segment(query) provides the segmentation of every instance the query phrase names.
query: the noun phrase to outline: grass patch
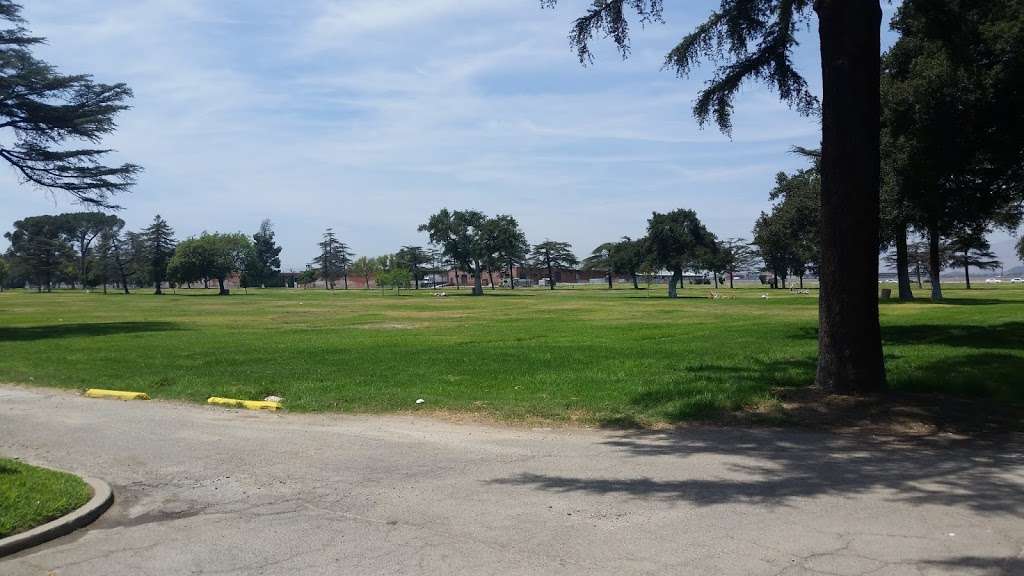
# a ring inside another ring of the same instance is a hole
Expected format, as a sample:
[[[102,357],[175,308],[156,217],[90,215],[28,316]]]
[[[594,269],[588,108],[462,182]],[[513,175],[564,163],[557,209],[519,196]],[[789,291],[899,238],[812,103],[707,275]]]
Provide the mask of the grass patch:
[[[380,291],[255,290],[226,297],[205,297],[214,291],[179,290],[177,295],[54,293],[9,292],[0,294],[0,381],[70,388],[98,387],[147,391],[153,397],[203,401],[210,396],[259,399],[271,394],[284,397],[287,409],[298,411],[392,412],[416,410],[415,399],[426,399],[421,409],[517,421],[547,420],[612,425],[651,425],[712,418],[737,410],[777,405],[782,391],[812,384],[815,368],[817,296],[748,287],[725,291],[731,298],[710,300],[707,288],[687,287],[678,301],[665,298],[662,290],[601,289],[499,290],[480,298],[460,297],[436,298],[425,290],[382,295]],[[1024,405],[1024,287],[984,287],[968,290],[946,286],[946,303],[883,301],[881,315],[890,385],[895,391],[941,393],[1011,405]]]
[[[0,538],[19,533],[60,517],[84,505],[92,496],[89,486],[81,479],[71,474],[31,466],[15,460],[0,458]]]

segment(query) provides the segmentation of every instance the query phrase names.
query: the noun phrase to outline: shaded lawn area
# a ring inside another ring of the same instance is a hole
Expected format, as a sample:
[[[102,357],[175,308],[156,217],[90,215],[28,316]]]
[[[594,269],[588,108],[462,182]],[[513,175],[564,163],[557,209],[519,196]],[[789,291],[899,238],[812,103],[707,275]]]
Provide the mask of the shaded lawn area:
[[[779,404],[780,390],[805,386],[813,382],[816,344],[817,296],[751,287],[720,291],[729,298],[709,300],[709,288],[688,286],[675,302],[664,297],[664,290],[542,289],[500,290],[475,299],[451,290],[448,298],[435,298],[426,290],[383,294],[379,291],[255,290],[226,297],[209,297],[212,291],[194,290],[156,297],[146,291],[131,295],[66,292],[39,294],[18,291],[0,294],[0,381],[72,388],[98,387],[141,390],[155,397],[204,401],[209,395],[256,399],[272,394],[284,397],[288,409],[302,411],[388,412],[414,410],[417,397],[426,399],[425,410],[476,413],[505,420],[575,421],[587,424],[658,424],[710,418],[745,408],[771,409]],[[943,304],[883,302],[881,311],[889,381],[896,391],[949,394],[1007,405],[1024,405],[1024,287],[963,288],[946,287],[949,299]]]
[[[89,486],[77,476],[61,472],[31,466],[15,460],[0,458],[0,538],[19,533],[64,515],[85,504],[92,496]]]

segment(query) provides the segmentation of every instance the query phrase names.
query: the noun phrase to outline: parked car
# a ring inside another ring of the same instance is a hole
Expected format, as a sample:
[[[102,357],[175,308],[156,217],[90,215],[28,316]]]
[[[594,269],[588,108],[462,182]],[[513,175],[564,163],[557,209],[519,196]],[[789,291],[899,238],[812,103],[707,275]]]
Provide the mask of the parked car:
[[[1016,277],[1010,280],[1011,283],[1024,283],[1024,278]]]
[[[987,278],[984,283],[991,284],[998,283],[1002,283],[1002,279],[998,278]]]

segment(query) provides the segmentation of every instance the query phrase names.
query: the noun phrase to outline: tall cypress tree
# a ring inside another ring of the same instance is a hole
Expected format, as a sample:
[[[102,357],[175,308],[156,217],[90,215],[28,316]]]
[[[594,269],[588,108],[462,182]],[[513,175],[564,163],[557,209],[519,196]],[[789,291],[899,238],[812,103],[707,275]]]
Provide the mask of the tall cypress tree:
[[[166,277],[168,265],[174,253],[176,244],[173,230],[166,221],[159,214],[154,217],[153,223],[142,231],[142,240],[145,251],[145,255],[151,279],[154,285],[154,294],[162,294],[162,285]]]

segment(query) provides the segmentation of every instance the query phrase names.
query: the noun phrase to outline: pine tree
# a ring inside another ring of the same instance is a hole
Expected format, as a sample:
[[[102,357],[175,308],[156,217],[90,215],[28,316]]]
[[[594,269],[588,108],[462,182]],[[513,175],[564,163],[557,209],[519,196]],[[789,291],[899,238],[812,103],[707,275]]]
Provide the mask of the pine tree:
[[[253,260],[246,269],[247,283],[258,286],[276,285],[281,265],[280,255],[282,248],[275,243],[275,234],[270,219],[264,219],[258,232],[253,235]]]
[[[325,283],[325,288],[334,290],[336,280],[344,279],[344,288],[348,289],[347,280],[348,270],[351,264],[352,253],[346,244],[338,239],[332,228],[328,228],[323,235],[323,239],[318,245],[320,249],[320,255],[315,258],[314,263],[320,268],[320,275]]]
[[[45,189],[65,191],[81,202],[104,207],[111,207],[111,196],[129,190],[141,168],[133,164],[109,167],[100,163],[109,150],[94,147],[75,149],[66,147],[67,141],[83,141],[94,145],[117,128],[114,119],[118,113],[128,108],[127,101],[133,94],[124,83],[108,85],[94,82],[88,74],[63,75],[53,66],[33,56],[31,49],[46,40],[32,35],[25,29],[20,5],[10,0],[0,0],[0,20],[15,26],[0,31],[0,123],[4,136],[0,145],[0,157],[14,167],[23,181]]]
[[[166,277],[167,267],[174,253],[175,247],[174,231],[160,215],[156,215],[152,224],[143,230],[141,234],[149,275],[154,285],[154,294],[162,294],[162,285]]]

